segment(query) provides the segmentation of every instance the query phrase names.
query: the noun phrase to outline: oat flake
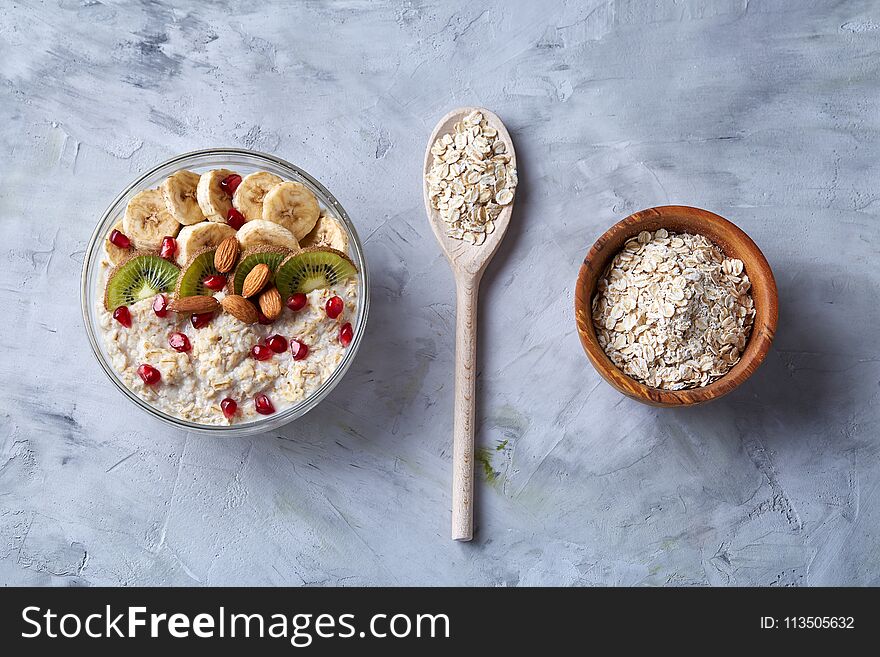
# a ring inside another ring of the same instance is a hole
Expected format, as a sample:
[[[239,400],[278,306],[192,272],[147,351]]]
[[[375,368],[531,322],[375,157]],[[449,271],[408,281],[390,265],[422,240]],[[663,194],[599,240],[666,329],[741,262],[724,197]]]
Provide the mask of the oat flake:
[[[740,260],[727,258],[718,247],[702,235],[673,234],[661,229],[654,232],[644,231],[629,240],[614,258],[600,280],[592,304],[592,316],[599,343],[614,364],[629,376],[651,387],[676,390],[705,386],[727,373],[739,360],[751,331],[755,314],[749,279]]]
[[[512,203],[518,179],[516,169],[511,166],[504,142],[498,139],[497,129],[491,126],[479,111],[473,111],[454,125],[452,134],[444,134],[432,145],[433,164],[426,177],[430,202],[447,224],[447,236],[480,246],[495,229],[494,222],[504,207]]]

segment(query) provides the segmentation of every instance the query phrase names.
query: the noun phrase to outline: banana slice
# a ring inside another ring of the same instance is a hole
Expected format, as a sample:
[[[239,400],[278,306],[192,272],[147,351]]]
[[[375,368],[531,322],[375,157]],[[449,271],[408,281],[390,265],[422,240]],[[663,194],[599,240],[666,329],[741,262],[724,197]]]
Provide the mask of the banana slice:
[[[105,240],[105,250],[109,260],[110,260],[113,265],[118,265],[131,254],[132,250],[130,249],[124,249],[117,246],[110,241],[109,236],[115,229],[124,234],[123,222],[119,221],[111,228],[110,232]]]
[[[168,177],[162,184],[160,188],[162,192],[167,209],[178,222],[184,225],[191,225],[205,220],[205,216],[199,206],[197,198],[197,187],[200,179],[200,175],[187,170],[180,170]]]
[[[167,236],[175,237],[180,229],[180,224],[167,210],[162,193],[157,189],[140,191],[128,203],[123,219],[123,232],[133,243],[138,250],[154,250],[159,248],[163,238]]]
[[[317,200],[313,193],[301,183],[289,181],[285,181],[273,187],[265,196],[263,200],[262,219],[276,223],[289,230],[298,240],[304,238],[314,227],[318,219],[320,210]]]
[[[348,253],[348,237],[346,232],[342,225],[335,219],[323,213],[319,218],[314,228],[300,242],[301,249],[315,246],[333,248],[344,253]]]
[[[203,222],[182,228],[177,239],[178,250],[176,260],[182,268],[191,258],[195,254],[202,249],[215,247],[228,237],[236,235],[235,229],[225,223],[209,222]]]
[[[197,187],[197,201],[202,212],[209,221],[220,222],[226,222],[229,209],[232,207],[232,202],[228,194],[221,188],[220,183],[235,172],[225,169],[219,169],[206,172],[200,176]]]
[[[290,231],[276,223],[263,220],[256,220],[245,223],[237,232],[237,237],[243,250],[260,245],[279,246],[293,250],[299,249],[298,241]]]
[[[232,200],[234,207],[245,216],[248,221],[262,219],[263,205],[264,198],[271,189],[283,181],[279,176],[265,171],[260,171],[245,176],[236,190]]]

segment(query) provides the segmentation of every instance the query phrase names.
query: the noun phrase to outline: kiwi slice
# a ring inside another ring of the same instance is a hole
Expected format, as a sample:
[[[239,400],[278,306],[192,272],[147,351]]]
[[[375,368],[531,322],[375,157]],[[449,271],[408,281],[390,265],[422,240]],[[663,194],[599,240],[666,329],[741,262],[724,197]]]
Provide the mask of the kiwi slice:
[[[180,271],[176,265],[153,252],[136,251],[121,262],[110,274],[105,291],[104,303],[107,310],[111,311],[123,305],[128,306],[141,300],[154,297],[158,294],[170,292],[174,287],[178,279]]]
[[[206,277],[214,275],[221,275],[214,265],[214,255],[217,248],[210,247],[197,251],[183,268],[177,283],[175,294],[177,298],[199,295],[213,296],[214,291],[207,288],[203,282]]]
[[[250,271],[258,264],[267,264],[270,270],[274,272],[281,262],[290,255],[290,251],[286,249],[278,247],[262,247],[258,246],[244,252],[241,257],[230,282],[232,294],[240,295],[242,290],[244,280]]]
[[[327,247],[310,247],[291,255],[282,262],[275,273],[275,284],[284,299],[295,293],[308,293],[316,289],[329,287],[357,273],[357,269],[351,260],[343,252]]]

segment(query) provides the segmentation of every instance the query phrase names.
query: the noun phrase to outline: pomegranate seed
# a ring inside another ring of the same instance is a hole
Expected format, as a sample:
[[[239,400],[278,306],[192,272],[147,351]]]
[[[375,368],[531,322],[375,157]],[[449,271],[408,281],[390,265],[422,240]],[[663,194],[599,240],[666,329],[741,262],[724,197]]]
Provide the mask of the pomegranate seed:
[[[210,289],[215,291],[219,291],[226,285],[227,281],[226,277],[221,275],[213,275],[206,277],[203,281],[204,285]]]
[[[148,364],[142,364],[137,368],[137,373],[144,382],[146,384],[152,386],[157,384],[161,378],[160,372],[152,366]]]
[[[243,179],[239,174],[231,174],[220,182],[220,187],[227,195],[232,196]]]
[[[294,360],[302,360],[306,358],[309,352],[309,348],[303,341],[296,339],[290,339],[290,349]]]
[[[255,408],[257,413],[267,415],[274,413],[275,409],[269,398],[264,394],[260,394],[255,397]]]
[[[194,328],[199,329],[204,327],[208,325],[214,316],[214,312],[209,312],[207,313],[203,313],[193,314],[191,317],[191,323]]]
[[[238,210],[234,208],[230,208],[227,214],[227,223],[236,230],[239,230],[246,222],[246,218]]]
[[[274,353],[282,353],[286,351],[288,347],[288,343],[287,339],[280,335],[275,334],[266,339],[266,344]]]
[[[152,308],[156,316],[162,318],[166,317],[168,312],[168,300],[165,294],[158,294],[155,298],[153,303]]]
[[[192,348],[191,344],[187,336],[180,332],[174,332],[169,335],[168,341],[170,346],[178,352],[189,352]]]
[[[300,310],[306,306],[308,300],[307,296],[303,293],[295,293],[288,298],[286,302],[287,307],[291,310],[295,312]]]
[[[236,401],[231,398],[227,397],[222,400],[220,405],[223,413],[226,418],[231,420],[237,411],[237,405]]]
[[[132,324],[131,318],[129,310],[126,306],[120,306],[115,309],[112,316],[117,321],[126,328],[130,328]]]
[[[111,232],[109,238],[110,242],[119,248],[124,249],[129,249],[131,245],[130,239],[124,234],[118,230],[113,229]]]
[[[326,301],[325,309],[327,316],[332,319],[336,319],[342,313],[344,306],[342,299],[336,295]]]
[[[252,347],[251,351],[251,355],[254,359],[259,361],[263,361],[267,360],[273,356],[273,350],[269,347],[263,344],[259,344]]]
[[[262,312],[258,310],[258,320],[261,325],[270,325],[272,324],[272,320],[265,316]]]
[[[160,251],[160,257],[170,260],[173,258],[177,250],[177,245],[176,241],[173,237],[165,236],[162,241]]]
[[[350,323],[345,323],[341,328],[339,334],[339,340],[341,344],[345,347],[349,346],[352,340],[353,336],[353,331],[352,327]]]

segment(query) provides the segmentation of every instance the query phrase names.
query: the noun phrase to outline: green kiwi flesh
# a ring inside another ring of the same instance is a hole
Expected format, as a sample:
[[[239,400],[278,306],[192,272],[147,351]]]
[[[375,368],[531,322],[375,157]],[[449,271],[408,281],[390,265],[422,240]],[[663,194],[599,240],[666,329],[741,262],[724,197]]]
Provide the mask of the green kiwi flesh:
[[[358,273],[356,267],[345,254],[335,249],[323,247],[312,247],[294,254],[285,259],[278,268],[275,274],[275,284],[284,299],[295,293],[308,293],[316,289],[330,287]]]
[[[128,306],[142,300],[154,297],[160,293],[167,293],[173,290],[179,276],[180,270],[175,264],[153,253],[135,253],[114,269],[108,280],[105,292],[105,308],[111,311],[123,305]]]
[[[286,250],[265,250],[258,247],[257,250],[244,252],[236,268],[231,282],[232,286],[232,293],[239,295],[241,294],[243,283],[248,273],[258,264],[267,264],[270,270],[274,272],[281,262],[289,255],[290,251]]]
[[[214,265],[215,248],[207,248],[196,253],[184,267],[179,278],[176,290],[176,298],[200,295],[212,296],[215,292],[205,286],[203,282],[207,276],[221,275]]]

